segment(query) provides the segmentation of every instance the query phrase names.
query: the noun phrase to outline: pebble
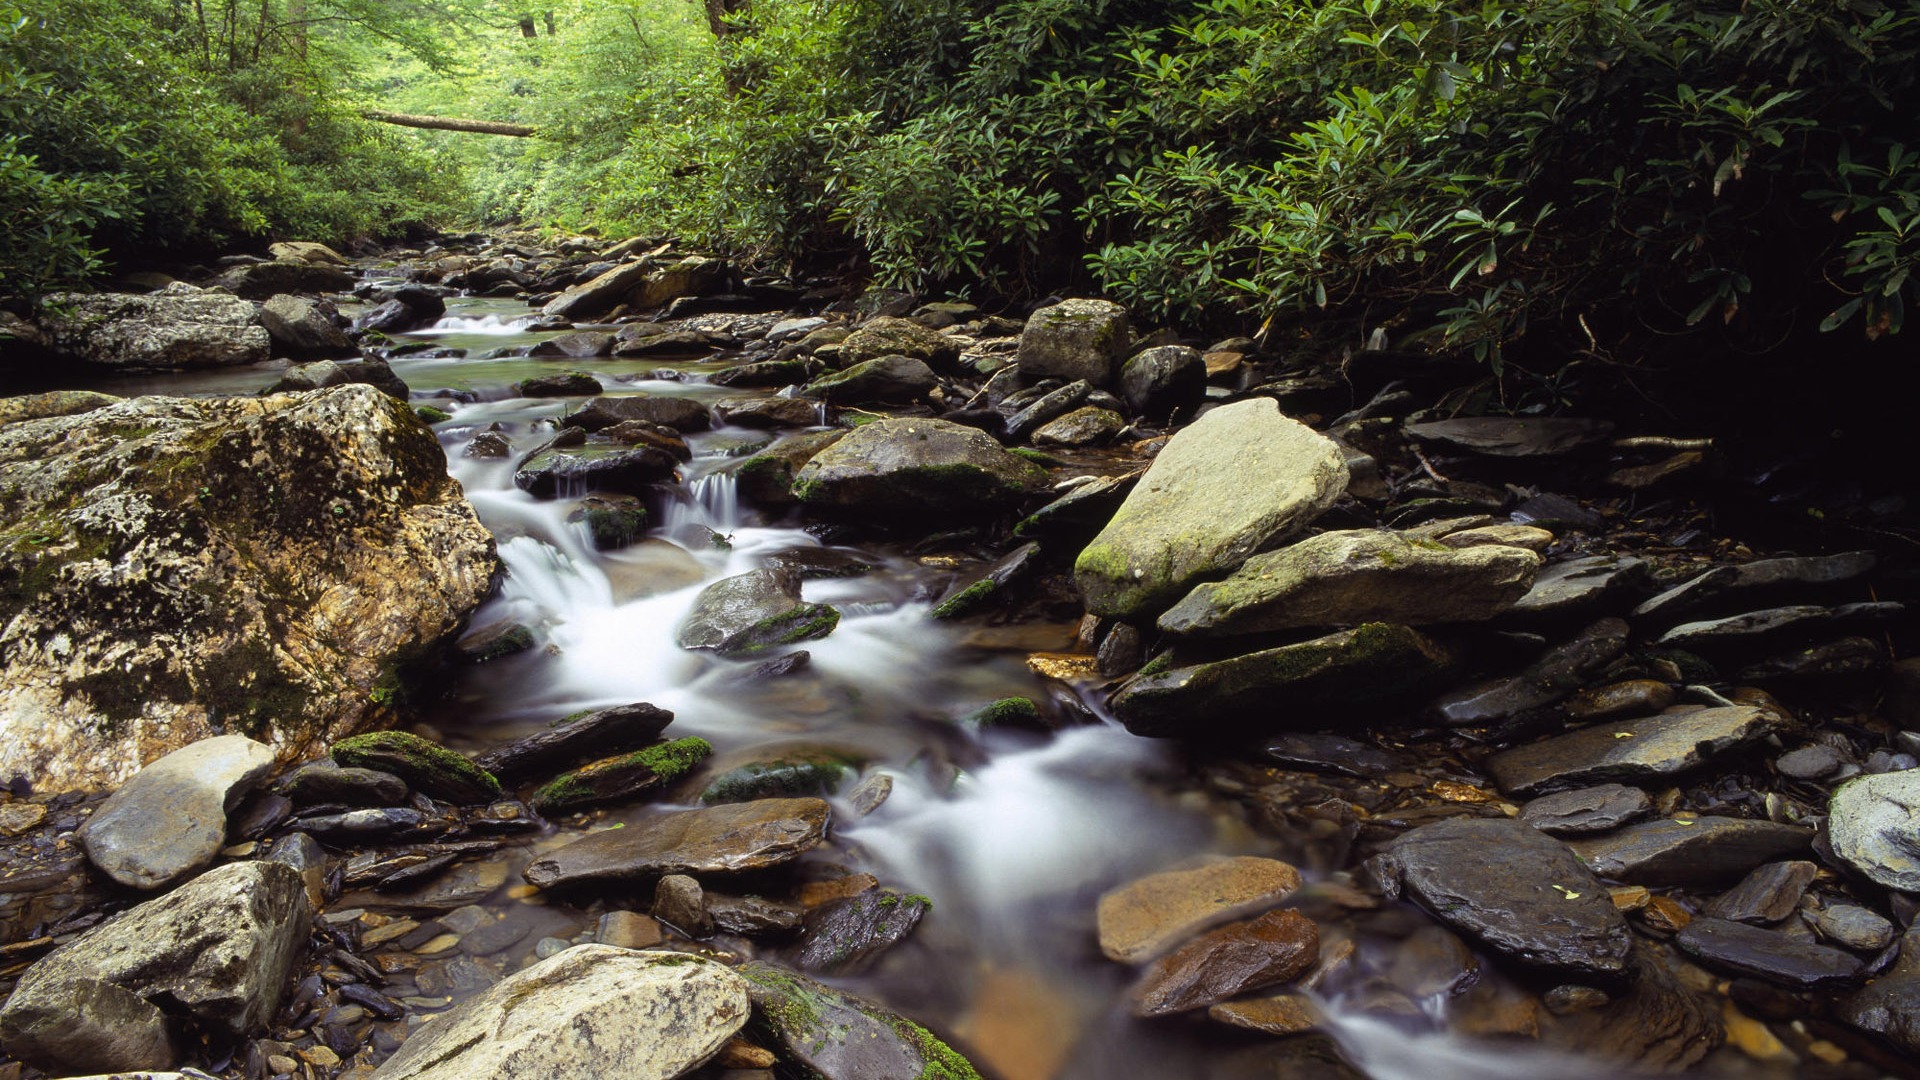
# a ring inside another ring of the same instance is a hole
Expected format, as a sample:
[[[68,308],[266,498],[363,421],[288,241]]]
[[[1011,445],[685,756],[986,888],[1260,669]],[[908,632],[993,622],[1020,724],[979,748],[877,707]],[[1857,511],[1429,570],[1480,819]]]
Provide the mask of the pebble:
[[[710,936],[714,929],[714,921],[706,909],[703,889],[698,881],[687,875],[669,875],[661,879],[657,884],[651,913],[655,919],[675,928],[688,937],[700,939]]]
[[[1882,949],[1893,940],[1895,929],[1890,921],[1870,909],[1853,904],[1831,903],[1814,915],[1813,925],[1826,938],[1845,947],[1861,951],[1874,952]]]
[[[0,833],[9,836],[16,836],[39,825],[47,818],[46,806],[29,803],[0,803]]]
[[[1543,995],[1542,1002],[1548,1010],[1558,1016],[1565,1016],[1605,1007],[1611,1002],[1611,997],[1602,990],[1589,986],[1568,984],[1552,988]]]
[[[459,935],[448,933],[442,933],[414,948],[414,952],[421,956],[432,957],[440,957],[452,952],[459,947],[461,940]]]
[[[858,815],[864,817],[872,813],[888,800],[893,790],[894,780],[891,775],[883,772],[870,775],[849,792],[847,797]]]
[[[553,937],[545,937],[536,942],[534,950],[534,956],[542,960],[548,959],[571,947],[572,943],[565,940]]]
[[[1816,744],[1784,754],[1775,763],[1776,769],[1784,776],[1794,779],[1812,781],[1832,776],[1846,763],[1841,754],[1832,747]]]
[[[628,910],[614,910],[601,916],[596,932],[596,939],[599,943],[629,949],[644,949],[661,943],[663,936],[659,923],[649,916]]]

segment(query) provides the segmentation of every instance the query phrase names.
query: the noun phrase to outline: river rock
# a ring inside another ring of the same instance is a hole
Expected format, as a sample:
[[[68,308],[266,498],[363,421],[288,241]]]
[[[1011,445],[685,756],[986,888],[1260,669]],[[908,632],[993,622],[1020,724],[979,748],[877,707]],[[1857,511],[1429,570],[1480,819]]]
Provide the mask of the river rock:
[[[1290,981],[1307,972],[1319,960],[1319,933],[1314,921],[1291,909],[1270,912],[1243,922],[1232,923],[1204,934],[1151,964],[1133,989],[1133,1012],[1142,1017],[1170,1015],[1215,1004],[1246,992]]]
[[[800,393],[805,397],[840,404],[888,403],[907,404],[925,399],[938,383],[937,375],[923,361],[905,356],[885,356],[855,364],[840,371],[830,372],[807,384]]]
[[[1709,968],[1758,979],[1797,990],[1828,989],[1853,983],[1862,970],[1862,962],[1853,955],[1776,931],[1711,917],[1697,917],[1681,930],[1674,939],[1679,948]]]
[[[1867,550],[1827,556],[1766,559],[1744,564],[1714,567],[1641,603],[1633,612],[1636,617],[1670,621],[1690,615],[1758,607],[1764,599],[1778,599],[1856,580],[1873,569],[1878,557]]]
[[[857,771],[857,762],[830,750],[801,749],[778,757],[746,763],[727,770],[714,777],[700,793],[700,801],[705,804],[748,801],[765,798],[831,795],[846,778]]]
[[[272,297],[259,308],[259,318],[280,354],[296,358],[325,357],[351,355],[357,351],[338,323],[338,310],[332,302],[322,298],[281,294]]]
[[[1462,548],[1493,544],[1517,547],[1536,552],[1545,552],[1557,538],[1548,530],[1527,525],[1507,524],[1488,524],[1445,532],[1433,538],[1438,542],[1450,548]]]
[[[1638,824],[1609,835],[1573,841],[1572,847],[1595,873],[1613,880],[1656,887],[1714,887],[1738,880],[1763,862],[1807,854],[1813,835],[1809,828],[1771,822],[1712,816],[1684,816]]]
[[[1813,921],[1814,926],[1823,937],[1847,948],[1867,952],[1877,952],[1887,946],[1893,939],[1895,929],[1892,923],[1880,914],[1868,908],[1853,904],[1830,902],[1819,910]]]
[[[500,798],[503,792],[497,778],[465,757],[417,735],[401,731],[383,731],[354,736],[335,742],[329,750],[334,761],[345,767],[381,770],[399,777],[413,789],[437,799],[461,805],[483,803]]]
[[[1077,550],[1101,530],[1130,493],[1142,474],[1136,472],[1114,477],[1091,477],[1077,484],[1065,494],[1030,514],[1015,525],[1015,536],[1024,539],[1042,537],[1050,543],[1071,544],[1070,550]]]
[[[703,890],[698,881],[686,875],[669,875],[661,879],[656,885],[651,911],[652,916],[690,938],[701,939],[711,936],[715,928],[714,920],[707,910]]]
[[[1827,827],[1832,853],[1849,867],[1883,887],[1920,894],[1920,768],[1859,777],[1840,786],[1830,800]]]
[[[1618,716],[1644,716],[1662,712],[1674,704],[1678,691],[1672,684],[1650,679],[1635,679],[1581,690],[1570,697],[1562,707],[1569,717],[1581,720],[1596,720]]]
[[[583,321],[604,314],[631,297],[652,270],[651,264],[644,262],[631,262],[612,268],[586,282],[570,287],[541,308],[543,315],[575,321]]]
[[[398,806],[405,801],[409,788],[399,777],[382,770],[340,767],[329,760],[303,766],[288,776],[278,788],[296,807],[339,805],[366,807]]]
[[[931,609],[930,616],[935,619],[950,619],[963,617],[979,610],[1003,594],[1010,585],[1033,574],[1041,563],[1041,549],[1037,542],[1029,542],[1013,550],[983,571],[963,576],[952,584]]]
[[[1415,439],[1481,454],[1505,457],[1536,457],[1561,455],[1602,440],[1611,435],[1614,425],[1608,421],[1568,418],[1474,417],[1405,425],[1405,431]]]
[[[774,388],[803,384],[817,372],[818,364],[799,358],[783,360],[771,360],[739,364],[713,373],[707,380],[710,385],[733,388],[764,387]]]
[[[273,260],[236,266],[222,273],[215,281],[218,286],[238,296],[252,300],[266,299],[277,294],[306,294],[348,291],[354,287],[354,276],[342,266],[312,262],[303,258]]]
[[[1394,894],[1402,889],[1443,923],[1521,965],[1557,977],[1611,985],[1625,981],[1633,935],[1602,884],[1567,846],[1518,821],[1499,818],[1455,818],[1416,828],[1395,840],[1382,858],[1377,876]]]
[[[1096,915],[1100,951],[1110,959],[1133,964],[1153,957],[1172,945],[1218,922],[1240,918],[1279,904],[1302,885],[1298,871],[1287,863],[1259,857],[1234,857],[1187,869],[1155,873],[1103,894]]]
[[[531,650],[537,644],[533,629],[512,619],[501,619],[471,629],[455,642],[452,652],[463,661],[472,664],[487,663]]]
[[[799,502],[791,490],[795,477],[811,459],[844,437],[848,433],[838,430],[799,434],[779,440],[766,450],[745,459],[733,472],[741,497],[751,504],[770,507],[790,506]]]
[[[576,331],[557,335],[543,340],[529,351],[529,356],[546,357],[592,358],[611,355],[615,341],[615,334],[603,331]]]
[[[1798,910],[1802,898],[1818,872],[1818,866],[1811,861],[1793,860],[1762,865],[1743,878],[1737,886],[1712,900],[1704,911],[1707,916],[1730,921],[1757,924],[1777,923]]]
[[[1520,820],[1543,832],[1557,836],[1579,836],[1607,832],[1646,816],[1651,810],[1651,799],[1643,790],[1618,784],[1604,784],[1540,797],[1521,806]]]
[[[748,983],[757,1025],[763,1026],[787,1055],[823,1080],[876,1080],[883,1077],[920,1078],[927,1080],[983,1080],[978,1072],[966,1059],[925,1028],[874,1003],[827,986],[783,968],[756,961],[742,965],[737,971]]]
[[[525,869],[525,880],[543,889],[606,881],[629,881],[680,873],[696,875],[764,869],[790,861],[820,843],[826,832],[829,808],[821,799],[805,798],[754,801],[660,814],[620,828],[593,833],[534,861]]]
[[[673,719],[673,713],[642,702],[571,715],[557,720],[546,728],[483,754],[475,763],[509,784],[583,763],[588,760],[637,750],[654,742]]]
[[[1084,406],[1048,422],[1033,431],[1031,441],[1037,446],[1090,446],[1109,442],[1125,429],[1126,421],[1118,412],[1096,406]]]
[[[1232,636],[1306,627],[1378,622],[1418,625],[1485,620],[1503,611],[1527,591],[1541,557],[1524,549],[1495,545],[1457,549],[1415,542],[1384,529],[1325,532],[1274,552],[1253,556],[1224,580],[1200,585],[1158,619],[1160,629],[1170,634],[1200,637]]]
[[[1651,578],[1651,570],[1645,560],[1630,556],[1596,555],[1562,560],[1547,564],[1536,576],[1532,588],[1514,604],[1513,615],[1547,618],[1588,616],[1607,606],[1617,599],[1638,589]]]
[[[676,633],[681,648],[711,650],[728,657],[746,657],[775,647],[826,637],[840,622],[838,609],[802,600],[798,574],[765,568],[716,581],[701,592]]]
[[[575,810],[593,804],[629,799],[642,793],[659,789],[684,775],[712,752],[712,748],[705,740],[696,737],[680,739],[601,759],[560,775],[534,793],[529,802],[535,810],[547,815]]]
[[[144,397],[76,416],[10,424],[0,430],[0,612],[0,777],[23,775],[53,791],[98,787],[121,781],[142,763],[222,730],[246,730],[287,762],[316,757],[324,743],[387,718],[402,661],[428,656],[451,638],[489,592],[498,565],[492,539],[450,478],[439,442],[405,405],[367,386],[343,386],[307,395],[208,400]]]
[[[679,330],[657,324],[629,324],[612,336],[608,346],[612,355],[624,357],[642,356],[665,357],[700,357],[714,350],[714,342],[707,334],[692,330]]]
[[[1604,721],[1571,733],[1530,743],[1492,756],[1485,761],[1488,772],[1505,792],[1527,796],[1559,787],[1602,781],[1641,783],[1673,777],[1697,768],[1713,757],[1735,751],[1771,734],[1779,726],[1776,714],[1750,706],[1729,706],[1627,720]]]
[[[1344,455],[1335,443],[1282,414],[1271,399],[1253,399],[1214,409],[1174,435],[1107,525],[1076,559],[1073,577],[1090,613],[1122,620],[1157,611],[1185,594],[1198,580],[1233,570],[1254,553],[1318,518],[1345,489],[1348,479]]]
[[[378,1080],[556,1080],[676,1080],[712,1058],[745,1024],[750,1014],[747,983],[718,962],[681,952],[638,952],[607,945],[588,944],[571,947],[503,980],[418,1029],[372,1076]]]
[[[119,1070],[165,1068],[174,1064],[166,1034],[167,1011],[184,1013],[238,1036],[262,1026],[273,1013],[297,957],[305,945],[310,915],[300,874],[289,866],[270,862],[240,862],[218,867],[173,890],[94,927],[27,968],[0,1013],[0,1040],[9,1052],[51,1070]]]
[[[1083,379],[1097,386],[1110,386],[1130,343],[1131,333],[1126,311],[1120,305],[1101,300],[1071,299],[1033,311],[1021,334],[1015,362],[1020,377],[1029,384],[1049,377],[1073,381]]]
[[[687,397],[633,393],[621,395],[596,397],[586,402],[562,420],[563,426],[579,428],[592,432],[613,427],[624,422],[637,420],[666,426],[682,432],[705,431],[712,425],[707,406]]]
[[[527,398],[581,396],[598,395],[604,388],[600,381],[589,373],[578,371],[566,371],[557,373],[537,375],[513,384],[512,390],[519,396]]]
[[[1673,648],[1707,651],[1719,647],[1742,646],[1758,639],[1790,635],[1843,624],[1891,621],[1904,613],[1904,605],[1891,602],[1874,602],[1843,605],[1831,608],[1813,605],[1799,605],[1761,610],[1722,618],[1685,623],[1671,629],[1657,639],[1657,644]]]
[[[1886,1040],[1891,1045],[1909,1055],[1920,1055],[1920,931],[1909,930],[1900,943],[1899,956],[1893,967],[1861,989],[1839,1000],[1834,1011],[1837,1018],[1853,1027]]]
[[[845,338],[841,345],[840,357],[845,365],[854,366],[889,357],[907,358],[935,367],[950,365],[958,360],[963,347],[959,341],[906,318],[882,316],[868,321]]]
[[[932,908],[929,898],[881,889],[870,889],[856,895],[829,902],[811,910],[805,917],[803,939],[792,957],[794,965],[804,971],[843,975],[857,974],[871,968],[884,952],[905,939]]]
[[[44,300],[40,317],[41,335],[48,349],[59,357],[125,372],[173,371],[256,363],[268,359],[271,339],[254,305],[226,291],[198,288],[177,282],[153,294],[53,294]]]
[[[577,447],[548,449],[535,453],[517,468],[513,478],[516,486],[537,498],[548,499],[575,496],[595,491],[642,496],[656,484],[673,477],[679,461],[673,453],[655,446],[627,446],[601,443]]]
[[[446,312],[443,295],[431,287],[409,283],[379,292],[380,302],[354,320],[357,328],[382,334],[395,335],[434,325]]]
[[[263,779],[275,763],[272,749],[239,734],[207,738],[171,753],[144,767],[103,803],[77,834],[93,865],[124,886],[148,890],[166,887],[208,866],[225,843],[227,811]]]
[[[1499,720],[1556,703],[1586,683],[1589,677],[1624,649],[1631,630],[1623,620],[1609,618],[1594,623],[1568,642],[1549,651],[1518,675],[1472,686],[1445,695],[1432,705],[1434,710],[1447,724],[1467,725]]]
[[[703,295],[720,286],[726,276],[727,266],[723,260],[704,256],[689,255],[644,277],[633,295],[632,306],[636,311],[647,311],[663,307],[680,298]]]
[[[1451,667],[1452,656],[1436,643],[1408,627],[1371,623],[1323,637],[1221,660],[1178,666],[1151,663],[1110,697],[1108,705],[1129,730],[1139,735],[1193,737],[1225,733],[1251,724],[1266,732],[1291,726],[1313,726],[1328,719],[1321,710],[1331,706],[1367,705],[1421,691]]]
[[[1198,406],[1205,397],[1207,370],[1202,354],[1189,346],[1169,345],[1145,349],[1125,361],[1119,375],[1119,394],[1133,414],[1152,420],[1164,422]]]
[[[95,391],[63,390],[0,398],[0,426],[30,420],[80,415],[121,402],[123,398]]]
[[[878,514],[908,514],[923,517],[991,513],[1011,506],[1046,486],[1046,473],[1040,467],[1006,451],[990,436],[973,428],[935,419],[886,419],[863,425],[815,455],[796,473],[790,490],[804,504]]]
[[[1631,962],[1634,978],[1630,988],[1615,988],[1604,1006],[1557,1017],[1553,1026],[1567,1048],[1627,1067],[1632,1075],[1680,1072],[1699,1062],[1724,1042],[1723,999],[1717,994],[1694,992],[1675,972],[1664,950],[1656,951],[1642,944],[1635,947]]]
[[[713,411],[720,422],[755,429],[766,429],[815,426],[821,422],[820,406],[815,402],[800,398],[766,397],[735,397],[715,401]]]

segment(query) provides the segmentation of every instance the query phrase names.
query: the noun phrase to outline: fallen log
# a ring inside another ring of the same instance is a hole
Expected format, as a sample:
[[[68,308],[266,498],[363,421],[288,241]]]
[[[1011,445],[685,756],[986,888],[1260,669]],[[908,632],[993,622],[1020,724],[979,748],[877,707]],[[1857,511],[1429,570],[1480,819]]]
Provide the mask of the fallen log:
[[[365,118],[384,123],[426,129],[456,131],[519,137],[526,137],[535,134],[536,129],[530,126],[505,122],[397,113],[382,110],[366,109],[361,112]]]

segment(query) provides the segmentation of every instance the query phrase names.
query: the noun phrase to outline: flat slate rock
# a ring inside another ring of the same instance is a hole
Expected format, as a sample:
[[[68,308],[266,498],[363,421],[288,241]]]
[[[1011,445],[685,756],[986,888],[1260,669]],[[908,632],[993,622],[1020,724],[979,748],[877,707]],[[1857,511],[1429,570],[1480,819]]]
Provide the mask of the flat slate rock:
[[[1198,867],[1155,873],[1104,893],[1097,906],[1097,930],[1101,952],[1112,960],[1128,963],[1145,961],[1208,926],[1278,905],[1301,886],[1302,878],[1294,867],[1278,860],[1245,856],[1206,863]]]
[[[673,713],[641,701],[561,718],[546,728],[482,755],[475,763],[505,782],[551,773],[601,757],[637,750],[654,742],[673,719]]]
[[[794,965],[804,971],[841,975],[857,974],[870,968],[884,952],[908,937],[932,906],[925,896],[903,895],[890,890],[870,889],[865,892],[821,905],[808,913],[804,921],[804,937],[793,956]]]
[[[1626,623],[1618,618],[1602,618],[1567,642],[1553,649],[1517,675],[1469,687],[1445,695],[1433,704],[1434,711],[1448,724],[1463,726],[1499,720],[1556,703],[1584,685],[1591,675],[1623,651],[1631,631]]]
[[[1505,457],[1535,457],[1560,455],[1606,439],[1615,427],[1610,421],[1572,418],[1536,418],[1474,417],[1405,425],[1406,433],[1419,440],[1486,455]]]
[[[1819,557],[1788,557],[1715,567],[1643,602],[1632,613],[1638,619],[1675,619],[1699,612],[1725,611],[1729,606],[1754,606],[1756,598],[1780,598],[1854,580],[1874,569],[1878,556],[1866,550]]]
[[[1891,970],[1875,979],[1865,987],[1839,1000],[1833,1009],[1836,1017],[1850,1026],[1881,1038],[1909,1055],[1920,1055],[1920,932],[1910,930],[1901,941],[1900,955]]]
[[[1487,758],[1486,769],[1503,791],[1521,795],[1537,794],[1554,788],[1601,781],[1647,782],[1665,779],[1697,768],[1711,758],[1762,739],[1773,731],[1778,721],[1771,712],[1747,706],[1729,706],[1629,720],[1604,721],[1571,733],[1518,747]]]
[[[1696,917],[1674,939],[1679,948],[1709,968],[1759,979],[1795,990],[1829,989],[1856,981],[1864,966],[1861,960],[1850,953],[1817,944],[1777,931],[1712,917]]]
[[[1626,980],[1633,937],[1622,914],[1614,907],[1607,890],[1566,845],[1521,822],[1502,818],[1455,818],[1416,828],[1395,840],[1378,862],[1380,880],[1394,896],[1403,891],[1450,928],[1525,967],[1575,981],[1617,984]]]
[[[1342,736],[1320,733],[1298,732],[1279,734],[1265,740],[1259,749],[1260,758],[1279,767],[1364,779],[1379,777],[1388,773],[1407,770],[1411,763],[1403,756]]]
[[[1133,992],[1133,1010],[1136,1016],[1163,1016],[1210,1006],[1247,992],[1287,982],[1305,974],[1319,959],[1319,933],[1315,922],[1296,911],[1286,908],[1212,930],[1149,965]]]
[[[223,735],[201,740],[147,764],[105,801],[79,831],[79,839],[93,864],[121,885],[148,890],[166,887],[210,865],[225,842],[228,809],[263,779],[275,764],[271,748],[240,735]]]
[[[1920,768],[1860,777],[1839,786],[1830,800],[1827,826],[1830,846],[1835,856],[1857,872],[1884,887],[1912,893],[1920,892]]]
[[[694,875],[764,869],[792,860],[820,843],[825,837],[829,814],[828,804],[817,798],[763,800],[666,813],[619,828],[599,831],[532,862],[523,874],[528,882],[544,889],[607,881],[630,881],[679,873]]]
[[[1704,912],[1709,917],[1742,923],[1763,924],[1779,922],[1798,910],[1802,898],[1818,872],[1818,866],[1811,861],[1794,860],[1764,864],[1750,873],[1735,887],[1711,901]]]
[[[1650,568],[1645,560],[1629,556],[1598,555],[1580,557],[1548,564],[1537,574],[1529,591],[1513,604],[1512,613],[1517,616],[1551,617],[1590,614],[1623,594],[1634,591],[1651,578]]]
[[[1556,836],[1581,836],[1607,832],[1645,817],[1652,809],[1652,799],[1641,789],[1618,784],[1603,784],[1534,798],[1521,807],[1520,820],[1543,832]]]
[[[1811,828],[1764,821],[1699,815],[1652,821],[1632,826],[1608,836],[1573,841],[1572,848],[1595,873],[1609,879],[1648,886],[1713,887],[1736,881],[1764,862],[1808,854],[1813,836]]]
[[[1669,630],[1657,640],[1657,644],[1674,648],[1691,649],[1743,644],[1762,639],[1862,623],[1891,621],[1904,613],[1904,605],[1893,602],[1872,602],[1829,607],[1802,605],[1766,609],[1717,619],[1684,623]]]

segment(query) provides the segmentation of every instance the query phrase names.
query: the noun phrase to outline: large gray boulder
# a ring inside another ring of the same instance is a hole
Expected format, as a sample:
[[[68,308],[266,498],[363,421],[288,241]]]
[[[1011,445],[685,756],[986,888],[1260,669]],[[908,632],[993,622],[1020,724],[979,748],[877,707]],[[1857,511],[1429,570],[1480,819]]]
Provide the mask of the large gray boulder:
[[[977,429],[934,419],[888,419],[863,425],[813,457],[795,475],[791,490],[795,497],[809,505],[876,512],[955,515],[988,513],[1009,507],[1046,486],[1046,472],[1038,466],[1005,450],[995,439]]]
[[[1022,331],[1015,358],[1020,378],[1029,383],[1052,377],[1070,382],[1083,379],[1097,386],[1110,386],[1130,344],[1130,327],[1124,307],[1102,300],[1072,299],[1034,311]]]
[[[1827,827],[1833,854],[1863,876],[1886,888],[1920,894],[1920,768],[1901,771],[1860,777],[1841,786],[1831,797]]]
[[[569,288],[541,308],[544,315],[579,321],[603,314],[629,299],[652,270],[650,263],[639,261],[617,266],[584,283]]]
[[[909,357],[935,367],[953,364],[962,352],[962,342],[908,319],[882,316],[869,320],[848,336],[842,344],[840,356],[843,362],[852,365],[891,356]]]
[[[315,757],[329,740],[393,722],[402,664],[433,654],[489,593],[498,564],[491,538],[446,472],[445,456],[433,434],[406,405],[370,387],[353,384],[307,394],[216,400],[145,397],[75,415],[0,426],[0,702],[0,777],[23,776],[52,791],[112,786],[155,758],[219,732],[246,731],[287,763]]]
[[[1333,504],[1348,484],[1348,471],[1343,452],[1334,442],[1282,414],[1274,401],[1262,397],[1214,409],[1173,437],[1100,534],[1077,556],[1073,576],[1089,612],[1122,620],[1154,613],[1175,602],[1200,579],[1231,571],[1256,552],[1310,523]]]
[[[1129,409],[1135,414],[1162,423],[1180,413],[1196,407],[1204,400],[1207,376],[1205,362],[1201,353],[1188,346],[1170,345],[1146,349],[1127,360],[1121,368],[1119,390]]]
[[[300,359],[353,355],[357,350],[337,322],[338,310],[332,302],[321,298],[282,294],[271,297],[259,307],[259,318],[272,340],[277,354]]]
[[[503,980],[418,1029],[373,1075],[378,1080],[556,1080],[671,1080],[685,1075],[715,1055],[745,1024],[750,1014],[747,982],[717,962],[683,952],[642,952],[595,943],[571,947]]]
[[[176,282],[153,294],[56,294],[46,298],[40,318],[41,339],[53,354],[81,362],[128,372],[172,371],[255,363],[269,359],[270,337],[254,304],[225,291],[199,288]]]
[[[791,571],[763,568],[716,581],[701,592],[677,631],[677,642],[682,648],[714,651],[724,656],[745,657],[773,648],[828,636],[839,623],[840,611],[828,606],[802,600],[798,575]]]
[[[1254,556],[1223,581],[1201,584],[1157,620],[1161,630],[1178,635],[1219,637],[1305,627],[1387,622],[1414,625],[1478,621],[1500,614],[1526,593],[1541,562],[1539,554],[1515,547],[1492,545],[1455,549],[1381,529],[1326,532],[1270,553]]]
[[[0,1042],[8,1053],[54,1071],[107,1071],[166,1068],[176,1063],[167,1033],[169,1012],[182,1012],[238,1036],[262,1026],[272,1014],[305,942],[311,915],[300,873],[288,865],[263,861],[227,864],[97,926],[38,961],[26,971],[0,1013]]]
[[[215,284],[243,298],[259,300],[283,293],[313,293],[340,292],[353,288],[355,276],[343,267],[309,261],[302,258],[288,258],[238,266],[228,270],[220,275]]]
[[[227,811],[265,777],[275,763],[271,748],[239,734],[208,738],[173,752],[145,767],[107,799],[78,831],[80,841],[94,865],[120,884],[139,889],[163,888],[211,864],[225,842]]]
[[[807,384],[801,393],[806,397],[837,403],[911,403],[925,399],[938,383],[937,375],[922,360],[905,356],[886,356],[858,363],[844,370],[829,373]]]

